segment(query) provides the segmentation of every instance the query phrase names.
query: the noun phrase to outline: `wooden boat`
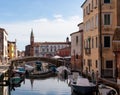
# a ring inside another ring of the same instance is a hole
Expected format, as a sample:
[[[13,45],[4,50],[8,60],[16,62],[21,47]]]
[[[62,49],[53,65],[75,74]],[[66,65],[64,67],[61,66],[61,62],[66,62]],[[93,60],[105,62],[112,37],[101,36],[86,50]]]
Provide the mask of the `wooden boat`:
[[[30,72],[34,70],[34,67],[30,65],[25,64],[25,71],[26,71]]]
[[[72,90],[76,92],[84,95],[84,94],[88,94],[91,93],[96,92],[97,89],[95,84],[94,84],[90,82],[89,81],[87,78],[82,78],[81,76],[77,76],[79,77],[75,80],[73,78],[72,82],[71,80],[69,84],[72,89]]]
[[[57,75],[53,72],[49,70],[44,72],[33,73],[29,74],[28,78],[34,78],[32,79],[37,78],[45,78],[53,76],[55,76]]]
[[[99,95],[118,95],[117,91],[115,90],[117,89],[112,88],[112,87],[102,84],[101,83],[98,87]]]

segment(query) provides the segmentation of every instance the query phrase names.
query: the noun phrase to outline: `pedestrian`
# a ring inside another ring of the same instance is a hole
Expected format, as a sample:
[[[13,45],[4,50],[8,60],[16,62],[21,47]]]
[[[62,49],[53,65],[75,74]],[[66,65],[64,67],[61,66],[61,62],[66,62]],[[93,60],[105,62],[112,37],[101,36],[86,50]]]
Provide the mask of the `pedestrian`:
[[[91,77],[93,83],[94,81],[94,70],[92,70],[92,72]]]

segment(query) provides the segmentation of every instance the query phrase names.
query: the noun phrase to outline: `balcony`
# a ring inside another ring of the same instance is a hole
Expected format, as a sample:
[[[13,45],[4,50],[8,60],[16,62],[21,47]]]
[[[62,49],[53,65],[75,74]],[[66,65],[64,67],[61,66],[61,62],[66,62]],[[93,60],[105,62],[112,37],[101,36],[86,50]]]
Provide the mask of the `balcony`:
[[[86,55],[91,54],[91,48],[85,48],[85,53]]]

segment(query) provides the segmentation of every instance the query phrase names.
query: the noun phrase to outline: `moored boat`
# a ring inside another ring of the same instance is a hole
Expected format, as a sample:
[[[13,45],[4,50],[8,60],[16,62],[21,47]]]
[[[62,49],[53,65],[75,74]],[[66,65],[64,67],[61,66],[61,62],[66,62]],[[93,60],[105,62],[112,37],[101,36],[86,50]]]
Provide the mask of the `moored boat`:
[[[99,95],[118,95],[118,94],[116,90],[117,89],[115,89],[112,87],[102,84],[101,83],[98,87]]]
[[[49,70],[44,72],[40,72],[34,73],[36,72],[29,74],[29,77],[27,78],[34,78],[32,79],[37,78],[45,78],[53,76],[55,76],[57,75],[53,72]]]
[[[12,71],[14,72],[12,73],[24,74],[25,74],[25,68],[23,67],[18,67]]]
[[[87,78],[84,78],[80,76],[79,75],[75,81],[73,78],[72,82],[71,80],[69,84],[72,89],[72,90],[76,92],[84,95],[87,94],[92,93],[97,91],[97,89],[96,85],[90,82],[89,81]]]
[[[25,71],[32,72],[34,69],[34,67],[30,65],[25,64]]]

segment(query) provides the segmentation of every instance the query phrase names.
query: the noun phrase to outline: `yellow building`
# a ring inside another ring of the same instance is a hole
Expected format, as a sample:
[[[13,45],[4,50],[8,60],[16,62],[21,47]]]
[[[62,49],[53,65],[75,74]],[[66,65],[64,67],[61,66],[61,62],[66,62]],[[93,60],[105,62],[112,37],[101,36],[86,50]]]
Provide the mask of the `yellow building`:
[[[84,26],[83,39],[84,43],[83,50],[83,57],[84,61],[83,68],[84,66],[83,71],[87,73],[91,73],[93,71],[96,73],[98,70],[101,77],[115,77],[115,66],[116,68],[115,62],[115,58],[114,54],[112,50],[112,41],[114,32],[117,25],[117,3],[120,2],[119,0],[85,0],[81,7],[83,8],[83,20]]]
[[[16,42],[12,42],[8,41],[8,58],[11,59],[16,58]]]

